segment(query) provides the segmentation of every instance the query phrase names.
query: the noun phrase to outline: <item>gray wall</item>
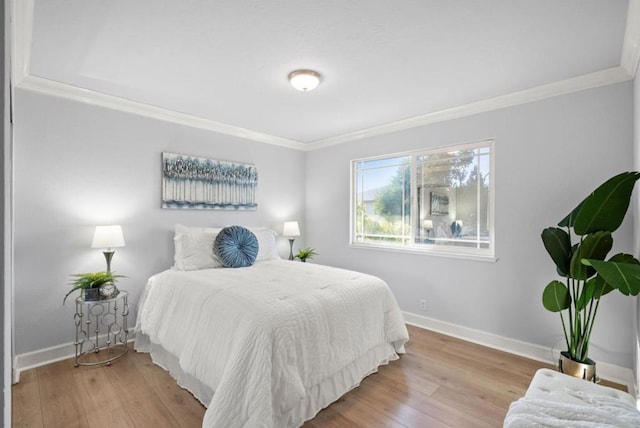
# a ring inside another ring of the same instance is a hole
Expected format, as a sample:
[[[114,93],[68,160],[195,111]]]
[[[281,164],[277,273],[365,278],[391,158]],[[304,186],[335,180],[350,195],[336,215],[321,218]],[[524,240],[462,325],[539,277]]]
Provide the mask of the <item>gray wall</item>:
[[[215,226],[233,224],[252,226],[270,226],[280,233],[283,220],[298,219],[304,234],[304,153],[101,108],[19,90],[16,94],[15,149],[14,153],[15,189],[15,352],[19,354],[71,342],[74,338],[73,305],[71,299],[63,308],[62,297],[68,291],[69,274],[105,269],[103,253],[90,247],[95,224],[122,224],[127,246],[116,250],[112,265],[114,271],[128,276],[119,285],[130,292],[130,302],[136,302],[148,276],[169,267],[173,261],[172,229],[175,223]],[[258,211],[164,210],[160,208],[161,172],[161,154],[163,150],[231,161],[253,163],[259,168]],[[280,238],[281,256],[288,256],[288,242]],[[134,306],[130,320],[135,321],[136,312]]]
[[[307,155],[306,216],[308,227],[307,242],[319,251],[318,262],[372,273],[385,279],[393,290],[402,309],[451,323],[543,346],[565,348],[559,316],[545,311],[540,302],[543,287],[555,277],[555,270],[541,243],[540,234],[543,228],[554,225],[598,185],[610,176],[633,167],[633,91],[631,81],[536,102],[313,151]],[[349,248],[349,161],[355,158],[484,139],[495,138],[496,177],[495,248],[499,260],[495,263],[375,250]],[[632,368],[632,300],[616,292],[608,295],[601,305],[592,341],[591,355],[594,359]],[[632,251],[632,223],[629,217],[615,236],[616,249]],[[420,313],[417,302],[422,298],[428,299],[428,310]]]

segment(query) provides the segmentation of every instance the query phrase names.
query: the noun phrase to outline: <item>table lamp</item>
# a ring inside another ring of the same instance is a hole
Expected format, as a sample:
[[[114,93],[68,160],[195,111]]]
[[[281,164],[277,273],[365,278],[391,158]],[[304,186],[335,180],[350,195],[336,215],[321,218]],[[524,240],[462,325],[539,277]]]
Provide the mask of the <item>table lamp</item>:
[[[107,272],[110,272],[110,268],[111,260],[115,252],[112,248],[124,247],[125,243],[121,227],[120,225],[113,225],[109,226],[96,226],[92,244],[92,248],[104,248],[103,253],[105,257],[107,265]]]
[[[430,232],[433,228],[433,221],[429,219],[427,219],[423,221],[423,229],[425,229],[426,233],[426,235],[425,233],[427,239],[429,238],[429,234]]]
[[[293,253],[293,249],[294,237],[300,236],[299,226],[297,221],[289,221],[284,223],[283,232],[283,236],[289,237],[290,250],[289,261],[294,259]]]

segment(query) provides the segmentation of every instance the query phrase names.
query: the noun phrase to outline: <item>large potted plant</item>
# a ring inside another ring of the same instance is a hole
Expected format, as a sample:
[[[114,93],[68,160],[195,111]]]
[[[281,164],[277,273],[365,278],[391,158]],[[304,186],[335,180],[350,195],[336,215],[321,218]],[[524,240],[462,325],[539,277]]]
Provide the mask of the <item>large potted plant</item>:
[[[567,348],[560,356],[559,367],[562,372],[589,380],[596,380],[595,363],[588,356],[590,339],[599,305],[603,296],[615,290],[625,295],[637,295],[640,291],[640,261],[630,254],[620,253],[607,257],[613,246],[612,233],[619,228],[628,209],[634,185],[640,177],[639,172],[625,172],[609,179],[588,196],[555,227],[545,228],[541,235],[545,248],[555,264],[557,273],[564,279],[551,281],[544,289],[542,299],[544,307],[551,312],[559,312]]]

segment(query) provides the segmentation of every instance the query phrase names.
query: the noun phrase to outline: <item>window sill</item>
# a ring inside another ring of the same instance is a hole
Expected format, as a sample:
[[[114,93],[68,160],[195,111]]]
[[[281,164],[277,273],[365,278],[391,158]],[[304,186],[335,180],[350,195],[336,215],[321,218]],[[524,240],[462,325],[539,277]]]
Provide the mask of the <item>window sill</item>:
[[[404,253],[416,254],[448,258],[469,260],[487,262],[498,262],[498,257],[494,255],[484,254],[474,254],[463,252],[435,250],[429,249],[422,249],[414,247],[406,247],[394,246],[374,245],[362,243],[351,243],[348,245],[352,248],[370,250]]]

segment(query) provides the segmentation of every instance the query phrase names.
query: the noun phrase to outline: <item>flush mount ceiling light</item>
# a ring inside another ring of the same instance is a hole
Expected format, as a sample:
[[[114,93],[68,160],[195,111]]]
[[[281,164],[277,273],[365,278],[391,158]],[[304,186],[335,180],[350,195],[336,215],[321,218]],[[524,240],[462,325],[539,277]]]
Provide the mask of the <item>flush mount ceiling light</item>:
[[[312,70],[296,70],[291,72],[288,77],[291,84],[295,89],[306,92],[306,91],[310,91],[316,88],[320,82],[320,74]]]

